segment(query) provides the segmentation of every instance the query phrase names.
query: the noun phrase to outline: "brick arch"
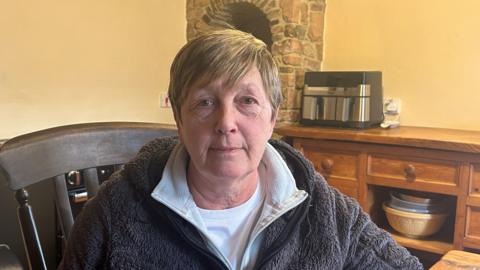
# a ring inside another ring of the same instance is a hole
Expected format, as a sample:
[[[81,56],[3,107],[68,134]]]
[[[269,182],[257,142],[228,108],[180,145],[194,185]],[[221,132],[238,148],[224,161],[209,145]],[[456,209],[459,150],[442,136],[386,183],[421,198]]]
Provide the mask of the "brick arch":
[[[325,6],[325,0],[195,0],[187,0],[187,39],[190,40],[202,34],[225,26],[225,18],[231,15],[226,14],[225,5],[243,2],[251,4],[263,12],[268,20],[273,43],[271,48],[272,54],[277,62],[282,83],[282,91],[285,100],[280,107],[279,122],[298,122],[300,114],[301,91],[303,87],[303,79],[305,71],[320,70],[320,66],[323,55],[323,22]]]

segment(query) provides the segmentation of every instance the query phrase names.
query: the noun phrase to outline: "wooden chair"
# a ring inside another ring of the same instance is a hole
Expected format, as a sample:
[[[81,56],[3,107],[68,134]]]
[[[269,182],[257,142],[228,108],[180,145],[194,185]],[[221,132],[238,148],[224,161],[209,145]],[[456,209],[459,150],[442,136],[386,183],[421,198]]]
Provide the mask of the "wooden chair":
[[[55,183],[56,204],[63,233],[66,239],[74,221],[68,195],[65,175],[69,172],[83,170],[82,176],[88,193],[88,197],[94,196],[98,190],[99,186],[97,172],[97,167],[109,165],[121,165],[132,159],[143,145],[154,138],[178,134],[176,129],[171,126],[149,123],[119,122],[109,122],[107,123],[95,123],[81,124],[57,127],[19,136],[9,140],[0,147],[0,182],[6,181],[10,189],[15,192],[15,196],[19,204],[18,209],[18,216],[28,260],[31,269],[46,269],[46,264],[36,227],[31,207],[28,202],[29,197],[26,187],[44,180],[52,179]]]

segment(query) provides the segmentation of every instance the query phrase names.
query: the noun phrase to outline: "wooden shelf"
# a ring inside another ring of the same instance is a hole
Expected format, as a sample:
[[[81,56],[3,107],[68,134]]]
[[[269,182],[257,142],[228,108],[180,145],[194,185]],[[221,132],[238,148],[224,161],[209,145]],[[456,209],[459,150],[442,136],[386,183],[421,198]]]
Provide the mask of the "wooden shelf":
[[[283,136],[299,138],[321,139],[380,144],[394,145],[435,149],[447,150],[468,153],[480,154],[480,132],[476,131],[447,129],[443,128],[416,127],[408,126],[402,126],[392,129],[375,128],[367,129],[349,129],[307,126],[284,124],[278,124],[275,129],[275,132]]]
[[[426,251],[438,254],[444,254],[453,249],[453,243],[432,237],[433,238],[416,239],[407,237],[400,234],[396,232],[391,229],[386,229],[399,244],[405,247],[409,248],[413,248],[419,250]]]

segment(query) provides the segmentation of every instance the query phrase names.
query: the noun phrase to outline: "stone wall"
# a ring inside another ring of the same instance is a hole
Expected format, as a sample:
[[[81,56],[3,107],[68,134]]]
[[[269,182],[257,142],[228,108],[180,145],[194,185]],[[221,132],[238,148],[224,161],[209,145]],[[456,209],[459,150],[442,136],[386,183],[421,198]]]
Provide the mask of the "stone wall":
[[[297,122],[300,116],[301,96],[305,71],[318,71],[322,60],[325,0],[206,0],[187,0],[187,39],[189,40],[203,33],[221,27],[223,18],[228,17],[226,5],[241,2],[249,3],[263,12],[268,19],[273,43],[271,48],[272,54],[277,62],[281,78],[284,101],[281,106],[279,118],[279,122]]]

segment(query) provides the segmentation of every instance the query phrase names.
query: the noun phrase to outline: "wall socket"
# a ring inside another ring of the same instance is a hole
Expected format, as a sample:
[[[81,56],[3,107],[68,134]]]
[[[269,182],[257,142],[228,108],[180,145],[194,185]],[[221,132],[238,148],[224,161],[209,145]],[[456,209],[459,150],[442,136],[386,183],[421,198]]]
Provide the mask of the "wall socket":
[[[401,100],[398,98],[384,98],[383,101],[383,113],[386,115],[399,115],[401,111]]]
[[[169,101],[168,93],[166,92],[161,92],[159,95],[159,99],[160,107],[163,108],[170,108],[171,106],[170,99]]]

